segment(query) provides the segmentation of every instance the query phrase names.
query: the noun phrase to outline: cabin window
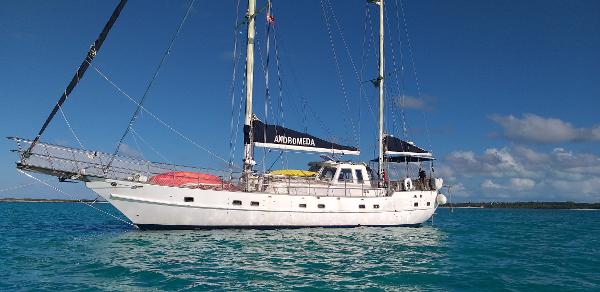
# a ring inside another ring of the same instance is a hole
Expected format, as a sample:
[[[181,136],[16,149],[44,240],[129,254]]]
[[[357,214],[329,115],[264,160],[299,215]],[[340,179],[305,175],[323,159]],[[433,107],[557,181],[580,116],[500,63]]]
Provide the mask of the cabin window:
[[[338,180],[340,182],[351,182],[353,181],[352,174],[352,170],[350,169],[341,169]]]
[[[318,204],[318,208],[325,208],[325,205],[323,204]]]
[[[414,207],[418,207],[418,202],[415,202],[414,205]]]
[[[253,206],[259,206],[259,202],[253,201],[252,200],[250,205]]]
[[[333,178],[335,174],[336,170],[336,168],[330,167],[324,167],[322,170],[319,178],[322,180],[331,181]]]
[[[355,169],[355,174],[357,179],[357,183],[361,183],[361,185],[364,181],[363,177],[363,173],[362,170],[358,169],[356,171]]]
[[[430,202],[427,202],[427,206],[430,206]]]
[[[375,209],[379,209],[380,208],[379,204],[374,204],[373,207]]]
[[[306,208],[306,204],[303,203],[298,205],[300,206],[298,207],[302,208]]]
[[[361,209],[365,209],[365,205],[364,204],[360,204],[359,207]]]
[[[242,202],[239,200],[233,200],[232,204],[235,205],[239,205],[237,206],[242,205]]]
[[[184,197],[184,202],[194,202],[194,198],[192,197]]]

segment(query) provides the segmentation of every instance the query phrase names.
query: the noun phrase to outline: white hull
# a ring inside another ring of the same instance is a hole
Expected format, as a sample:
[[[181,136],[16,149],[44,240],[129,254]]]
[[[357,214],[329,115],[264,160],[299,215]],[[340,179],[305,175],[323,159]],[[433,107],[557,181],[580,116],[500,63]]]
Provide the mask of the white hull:
[[[408,191],[396,192],[389,196],[367,197],[297,195],[219,191],[162,186],[135,182],[108,179],[85,183],[88,187],[95,191],[114,206],[141,229],[183,229],[239,227],[266,228],[291,227],[411,226],[417,226],[428,220],[433,214],[438,205],[436,201],[437,191]],[[194,202],[186,202],[184,197],[192,197]]]

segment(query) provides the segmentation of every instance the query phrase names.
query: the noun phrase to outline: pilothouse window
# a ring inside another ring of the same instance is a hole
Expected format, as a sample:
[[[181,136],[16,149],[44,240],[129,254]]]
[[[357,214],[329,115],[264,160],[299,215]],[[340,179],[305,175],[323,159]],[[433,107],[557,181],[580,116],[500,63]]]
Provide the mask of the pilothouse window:
[[[336,170],[336,168],[330,167],[324,167],[323,170],[322,170],[319,178],[322,180],[324,180],[328,181],[332,180],[335,174]]]
[[[357,183],[362,183],[364,182],[362,170],[358,169],[356,171],[355,169],[355,174],[357,179]]]
[[[340,172],[338,180],[340,182],[352,182],[353,180],[352,174],[352,170],[350,169],[342,169]]]

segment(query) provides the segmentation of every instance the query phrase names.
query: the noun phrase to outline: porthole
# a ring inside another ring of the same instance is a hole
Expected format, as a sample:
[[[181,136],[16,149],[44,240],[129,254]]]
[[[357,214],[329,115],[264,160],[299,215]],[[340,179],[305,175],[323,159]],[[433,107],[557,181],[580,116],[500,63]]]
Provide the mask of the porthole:
[[[184,197],[184,202],[194,202],[194,198],[192,197]]]
[[[414,207],[418,207],[418,202],[415,202],[414,205]]]
[[[379,204],[374,204],[373,207],[375,209],[379,209],[380,208]]]
[[[239,205],[237,206],[242,205],[242,202],[239,200],[233,200],[232,204],[235,205]]]
[[[306,208],[306,204],[299,204],[299,207],[302,208]]]
[[[253,206],[259,206],[259,202],[253,201],[251,201],[250,205]]]
[[[323,204],[318,204],[318,208],[325,208],[325,205]]]
[[[364,204],[360,204],[359,207],[360,209],[364,209],[365,207],[365,205]]]

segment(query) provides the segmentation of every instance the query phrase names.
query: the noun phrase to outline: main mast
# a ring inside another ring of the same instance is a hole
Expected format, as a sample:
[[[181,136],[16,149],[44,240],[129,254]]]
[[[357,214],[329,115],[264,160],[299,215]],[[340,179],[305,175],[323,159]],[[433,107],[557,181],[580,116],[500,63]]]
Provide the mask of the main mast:
[[[379,91],[379,142],[378,148],[379,152],[378,161],[379,167],[378,172],[380,180],[384,178],[384,109],[384,4],[384,0],[379,0],[376,2],[379,6],[379,21],[380,19],[379,28],[379,64],[378,83]]]
[[[255,12],[256,0],[248,0],[248,9],[246,17],[247,19],[247,32],[246,65],[246,97],[245,118],[244,122],[245,128],[250,130],[248,134],[250,138],[244,146],[244,174],[250,173],[254,164],[252,149],[252,114],[253,75],[254,57],[255,20]]]

